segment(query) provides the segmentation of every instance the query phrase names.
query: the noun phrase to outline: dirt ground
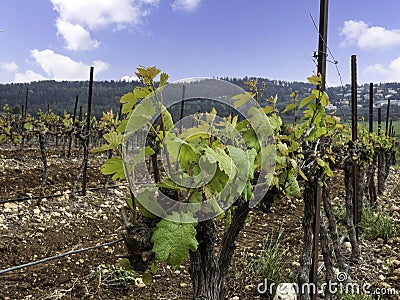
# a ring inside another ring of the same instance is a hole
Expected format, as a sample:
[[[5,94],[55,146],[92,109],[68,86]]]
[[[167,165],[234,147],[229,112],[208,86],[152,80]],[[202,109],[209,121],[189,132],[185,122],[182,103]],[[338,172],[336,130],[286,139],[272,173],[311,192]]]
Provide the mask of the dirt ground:
[[[0,203],[0,271],[9,268],[59,254],[120,239],[123,229],[119,211],[125,204],[129,189],[123,185],[114,189],[90,191],[85,195],[72,200],[69,193],[82,157],[62,158],[55,153],[49,158],[50,172],[46,194],[65,193],[60,197],[45,199],[39,207],[35,200]],[[116,279],[115,271],[121,256],[127,253],[122,242],[114,245],[67,256],[44,263],[5,273],[0,275],[0,299],[191,299],[191,285],[187,263],[177,270],[173,270],[162,264],[151,285],[143,287],[139,282]],[[288,257],[291,267],[287,270],[289,277],[295,279],[298,256],[302,246],[302,222],[303,206],[302,199],[283,200],[269,214],[253,211],[238,239],[234,258],[230,271],[227,289],[227,299],[261,299],[264,295],[257,293],[257,286],[260,282],[246,273],[245,262],[258,256],[269,236],[276,236],[279,228],[283,229],[281,244],[284,250],[288,250]],[[356,265],[349,264],[348,275],[360,282],[368,282],[376,288],[396,288],[399,296],[384,296],[379,299],[400,299],[400,248],[400,237],[387,241],[371,240],[361,233],[362,260]],[[11,149],[0,149],[0,200],[38,196],[41,181],[42,167],[37,151],[27,149],[23,158]],[[379,200],[380,207],[400,226],[400,171],[392,170],[384,193]],[[90,156],[88,177],[90,188],[103,187],[106,179],[100,172],[99,167],[106,157]],[[332,189],[332,199],[339,205],[343,205],[343,175],[337,170]],[[344,242],[343,249],[345,256],[349,255]],[[345,234],[345,228],[341,228],[341,233]]]

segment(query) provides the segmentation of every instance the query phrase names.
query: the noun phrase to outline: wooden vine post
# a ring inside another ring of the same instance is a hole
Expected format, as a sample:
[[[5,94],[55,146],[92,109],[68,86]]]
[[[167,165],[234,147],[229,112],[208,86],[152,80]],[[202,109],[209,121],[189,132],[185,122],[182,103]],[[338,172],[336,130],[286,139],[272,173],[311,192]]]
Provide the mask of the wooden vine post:
[[[357,68],[356,55],[351,55],[351,88],[352,110],[352,142],[356,148],[357,142],[357,127],[358,123],[357,108]],[[356,232],[356,236],[358,240],[359,229],[358,225],[360,220],[359,219],[359,201],[362,199],[358,199],[358,166],[357,161],[354,161],[353,166],[353,175],[352,179],[353,185],[353,222]]]
[[[372,81],[369,86],[369,133],[373,133],[373,107],[374,89]]]
[[[367,185],[369,201],[370,206],[373,207],[376,205],[377,199],[375,180],[376,165],[377,161],[377,156],[375,151],[373,158],[372,164],[368,167],[367,178]],[[369,86],[369,131],[370,137],[373,132],[373,109],[374,89],[372,81]]]
[[[386,121],[385,133],[388,137],[389,136],[388,125],[389,127],[390,111],[390,106],[391,102],[389,98],[388,100],[387,104],[387,108]]]
[[[93,79],[94,67],[90,67],[90,72],[89,88],[88,95],[87,114],[86,125],[85,138],[83,142],[84,148],[84,167],[83,172],[82,191],[82,195],[85,196],[86,195],[87,187],[87,170],[88,160],[89,144],[90,138],[89,140],[90,129],[91,109],[92,103],[93,83]]]
[[[313,195],[314,209],[312,209],[314,214],[312,226],[313,226],[312,264],[310,269],[309,282],[314,284],[314,286],[318,286],[318,272],[319,250],[320,234],[321,218],[320,220],[321,213],[320,209],[321,203],[322,190],[318,183],[311,185],[313,190]],[[328,8],[329,0],[321,0],[320,3],[319,35],[318,52],[317,59],[318,57],[318,64],[317,73],[321,75],[321,84],[316,87],[321,92],[325,92],[326,72],[327,46],[328,13]],[[317,299],[317,290],[312,290],[310,294],[311,299]],[[308,298],[308,295],[299,295],[302,297]],[[319,102],[319,98],[315,101]],[[308,215],[306,211],[305,216]],[[317,177],[315,180],[318,181]]]

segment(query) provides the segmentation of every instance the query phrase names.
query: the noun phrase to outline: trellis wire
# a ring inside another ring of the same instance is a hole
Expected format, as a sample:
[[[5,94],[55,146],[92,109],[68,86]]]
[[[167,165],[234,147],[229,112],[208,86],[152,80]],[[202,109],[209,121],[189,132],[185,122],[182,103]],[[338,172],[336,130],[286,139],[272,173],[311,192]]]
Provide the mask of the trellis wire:
[[[13,271],[15,271],[23,268],[30,267],[36,265],[41,264],[57,259],[74,254],[76,254],[108,246],[113,245],[119,243],[123,241],[122,237],[121,239],[116,240],[99,245],[80,249],[71,251],[57,255],[28,263],[12,267],[2,270],[0,270],[0,275]]]

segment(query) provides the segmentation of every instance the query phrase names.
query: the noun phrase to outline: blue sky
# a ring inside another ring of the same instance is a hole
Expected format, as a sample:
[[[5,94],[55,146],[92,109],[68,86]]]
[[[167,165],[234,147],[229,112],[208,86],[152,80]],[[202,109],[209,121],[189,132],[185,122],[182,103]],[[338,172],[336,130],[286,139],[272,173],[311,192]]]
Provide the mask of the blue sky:
[[[118,80],[133,76],[136,66],[157,66],[169,74],[172,81],[196,76],[233,77],[256,76],[289,81],[305,81],[316,69],[312,56],[318,45],[318,34],[311,20],[311,14],[318,26],[319,14],[319,0],[298,0],[286,1],[254,0],[250,1],[240,0],[2,0],[0,12],[0,83],[33,81],[46,79],[63,80],[86,80],[89,75],[89,66],[95,66],[95,80]],[[400,20],[398,16],[400,1],[396,0],[331,0],[329,4],[328,46],[335,57],[328,56],[329,61],[337,60],[343,84],[350,83],[350,56],[356,53],[358,64],[358,83],[400,81]],[[334,64],[328,63],[328,85],[333,86],[341,84]]]

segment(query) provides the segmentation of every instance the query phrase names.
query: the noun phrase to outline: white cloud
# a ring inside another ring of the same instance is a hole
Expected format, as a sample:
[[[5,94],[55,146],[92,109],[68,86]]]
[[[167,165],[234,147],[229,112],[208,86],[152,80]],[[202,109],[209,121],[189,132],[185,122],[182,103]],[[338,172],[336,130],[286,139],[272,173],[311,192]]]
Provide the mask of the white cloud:
[[[121,79],[121,81],[131,82],[134,81],[139,81],[139,78],[136,76],[131,76],[125,75],[127,76],[123,76]]]
[[[383,27],[375,26],[370,26],[363,21],[347,20],[349,21],[345,21],[340,33],[345,39],[341,44],[341,46],[355,45],[363,50],[371,50],[386,49],[390,48],[394,46],[400,45],[400,29],[394,29],[390,30]]]
[[[367,67],[364,71],[364,76],[368,77],[370,81],[383,82],[395,82],[393,81],[399,82],[400,80],[400,55],[398,58],[394,59],[391,63],[387,65],[379,64],[375,64]]]
[[[175,11],[179,10],[188,11],[193,11],[197,8],[201,1],[202,0],[174,0],[174,1],[171,5],[172,9]]]
[[[89,74],[90,66],[94,66],[94,75],[98,74],[108,69],[109,65],[105,62],[98,60],[94,61],[91,65],[86,64],[82,62],[72,60],[70,57],[55,53],[54,51],[48,49],[44,50],[39,50],[35,49],[31,51],[31,55],[44,71],[46,76],[35,72],[31,70],[29,70],[24,73],[19,73],[15,75],[15,81],[21,82],[22,81],[27,81],[44,80],[48,79],[60,81],[65,80],[73,81],[78,80],[88,80]]]
[[[116,29],[121,29],[130,26],[137,26],[141,24],[144,18],[150,13],[151,9],[155,7],[159,4],[160,0],[120,0],[116,1],[104,0],[51,0],[54,9],[58,12],[59,16],[56,22],[56,26],[59,34],[65,39],[67,47],[71,50],[86,50],[91,49],[95,46],[98,46],[98,42],[90,38],[90,32],[94,30],[101,30],[110,26]],[[84,46],[79,46],[80,41],[84,43]]]
[[[22,73],[17,73],[14,78],[14,82],[20,83],[37,81],[44,80],[48,79],[42,75],[31,70],[27,70],[26,72]]]
[[[6,62],[1,65],[2,69],[3,69],[8,72],[14,72],[18,70],[18,65],[14,62]]]
[[[100,44],[98,41],[92,40],[90,36],[90,32],[78,24],[73,24],[67,21],[58,18],[57,22],[58,34],[62,36],[65,40],[67,49],[72,50],[83,51],[92,49],[97,48]]]

